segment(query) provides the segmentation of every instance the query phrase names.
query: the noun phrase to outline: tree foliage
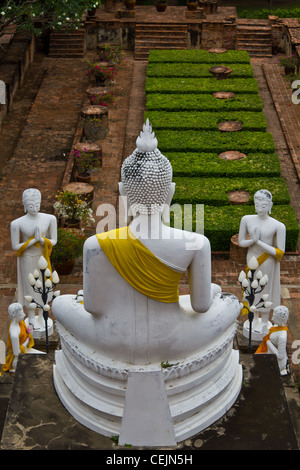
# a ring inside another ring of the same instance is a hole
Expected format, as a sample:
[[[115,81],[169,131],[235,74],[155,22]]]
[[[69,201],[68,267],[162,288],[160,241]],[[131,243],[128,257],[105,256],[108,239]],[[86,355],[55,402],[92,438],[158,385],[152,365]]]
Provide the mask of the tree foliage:
[[[0,36],[9,32],[11,27],[16,27],[16,31],[25,30],[30,31],[39,36],[44,31],[49,29],[59,31],[63,29],[79,29],[83,13],[87,10],[97,7],[101,2],[98,0],[4,0],[0,1]]]

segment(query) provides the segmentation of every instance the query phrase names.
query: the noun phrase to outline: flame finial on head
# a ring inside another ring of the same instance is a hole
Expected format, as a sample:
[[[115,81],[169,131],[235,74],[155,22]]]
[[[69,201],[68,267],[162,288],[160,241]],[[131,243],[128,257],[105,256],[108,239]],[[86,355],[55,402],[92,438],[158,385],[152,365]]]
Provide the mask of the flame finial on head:
[[[140,133],[139,137],[137,137],[136,141],[137,149],[143,152],[148,152],[153,151],[157,148],[158,144],[158,142],[155,136],[155,134],[152,130],[152,127],[149,122],[149,119],[147,119],[145,124],[143,125],[143,129]]]

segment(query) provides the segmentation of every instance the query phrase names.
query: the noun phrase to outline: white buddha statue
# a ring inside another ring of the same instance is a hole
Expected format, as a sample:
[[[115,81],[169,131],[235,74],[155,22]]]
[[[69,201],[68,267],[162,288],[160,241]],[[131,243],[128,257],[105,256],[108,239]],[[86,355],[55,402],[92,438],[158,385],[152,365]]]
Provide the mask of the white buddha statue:
[[[261,295],[268,296],[269,308],[262,307],[258,307],[255,313],[252,326],[254,335],[253,339],[261,340],[268,330],[268,323],[270,311],[280,304],[281,297],[280,290],[280,263],[285,251],[286,229],[284,224],[270,216],[273,203],[271,193],[263,189],[256,192],[254,196],[254,204],[257,215],[247,215],[242,218],[240,223],[239,238],[239,245],[243,247],[248,247],[247,256],[247,264],[253,256],[257,259],[259,265],[255,272],[261,271],[263,275],[267,275],[268,281],[264,289],[263,294],[258,293],[254,301],[254,305],[260,300]],[[247,322],[245,322],[244,334],[247,336]]]
[[[2,367],[2,371],[7,372],[15,372],[15,370],[20,354],[30,353],[30,354],[34,353],[43,354],[43,353],[33,348],[34,344],[33,338],[26,325],[24,321],[25,315],[22,305],[16,302],[9,305],[8,310],[9,316],[11,321],[8,329],[7,352],[6,360]]]
[[[287,369],[288,359],[286,347],[287,347],[287,334],[288,332],[287,323],[289,315],[289,311],[287,307],[280,305],[275,308],[272,317],[272,321],[274,325],[270,327],[268,334],[264,337],[262,342],[256,352],[256,354],[263,353],[272,354],[276,355],[281,376],[282,375],[288,375]]]
[[[133,219],[129,226],[92,236],[84,244],[83,304],[76,301],[76,296],[65,295],[54,300],[52,307],[63,349],[57,353],[54,380],[56,389],[64,405],[80,422],[104,435],[119,434],[123,415],[126,410],[125,394],[128,375],[134,371],[158,371],[163,375],[177,441],[194,434],[224,414],[238,396],[241,383],[241,368],[238,363],[238,352],[231,349],[240,308],[238,298],[229,294],[222,294],[220,287],[211,283],[211,253],[209,240],[203,235],[173,228],[162,223],[162,212],[166,213],[175,189],[172,180],[172,166],[157,148],[157,141],[148,122],[137,140],[137,149],[122,164],[120,194],[128,201]],[[179,281],[186,271],[189,276],[190,295],[179,295]],[[143,445],[153,445],[152,436]],[[170,368],[162,368],[161,364],[171,364]],[[191,395],[198,396],[193,405]]]
[[[40,213],[41,199],[41,194],[39,190],[34,188],[29,188],[23,192],[23,200],[25,215],[12,221],[11,226],[11,239],[12,249],[16,251],[17,257],[18,291],[18,303],[26,307],[28,316],[26,320],[33,328],[33,336],[37,337],[34,330],[39,331],[45,330],[45,324],[41,311],[35,317],[35,310],[30,307],[30,303],[24,298],[33,296],[33,289],[28,280],[28,275],[38,269],[38,261],[42,255],[47,260],[49,269],[51,270],[50,257],[52,248],[57,242],[57,223],[55,215]]]

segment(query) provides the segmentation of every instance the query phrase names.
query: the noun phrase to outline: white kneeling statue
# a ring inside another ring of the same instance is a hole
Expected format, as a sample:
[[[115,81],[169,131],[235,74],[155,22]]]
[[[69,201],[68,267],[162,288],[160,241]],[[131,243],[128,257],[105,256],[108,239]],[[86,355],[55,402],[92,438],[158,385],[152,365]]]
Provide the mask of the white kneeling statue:
[[[162,212],[167,213],[174,191],[171,163],[158,150],[155,136],[148,121],[137,140],[137,149],[122,164],[120,194],[127,198],[133,218],[129,226],[92,236],[86,241],[84,249],[84,280],[83,291],[84,303],[77,301],[76,296],[64,295],[54,300],[52,307],[61,341],[61,350],[57,351],[54,369],[54,384],[62,403],[77,420],[91,429],[105,436],[119,435],[119,443],[146,446],[172,446],[204,429],[222,416],[234,403],[240,391],[242,375],[238,352],[232,348],[240,307],[239,299],[230,294],[222,293],[220,287],[211,283],[211,254],[209,241],[203,235],[173,228],[162,222]],[[179,295],[179,281],[187,271],[189,276],[190,295]]]

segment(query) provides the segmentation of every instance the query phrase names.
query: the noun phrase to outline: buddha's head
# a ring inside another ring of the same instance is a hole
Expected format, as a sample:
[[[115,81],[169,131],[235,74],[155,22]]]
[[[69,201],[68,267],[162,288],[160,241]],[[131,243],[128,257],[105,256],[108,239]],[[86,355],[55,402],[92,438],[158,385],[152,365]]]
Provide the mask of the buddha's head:
[[[10,304],[8,308],[8,312],[11,319],[11,320],[22,321],[25,317],[25,313],[24,313],[22,305],[19,303],[15,302],[15,303]]]
[[[278,325],[279,326],[285,326],[287,323],[289,315],[289,311],[287,307],[285,306],[277,306],[274,310],[272,318],[272,322]]]
[[[258,191],[257,191],[254,196],[254,201],[255,209],[258,215],[264,215],[271,214],[272,204],[273,206],[272,198],[272,194],[267,190],[263,189]]]
[[[133,153],[124,161],[121,171],[121,178],[120,193],[124,192],[127,197],[130,208],[132,214],[154,214],[158,212],[162,212],[165,205],[170,197],[171,192],[173,196],[174,188],[172,185],[172,167],[168,159],[161,153],[157,147],[157,141],[148,120],[147,120],[136,142],[137,147]]]
[[[23,192],[22,201],[24,205],[24,211],[27,212],[32,215],[36,215],[39,212],[41,203],[41,194],[39,190],[34,188],[29,188]]]

